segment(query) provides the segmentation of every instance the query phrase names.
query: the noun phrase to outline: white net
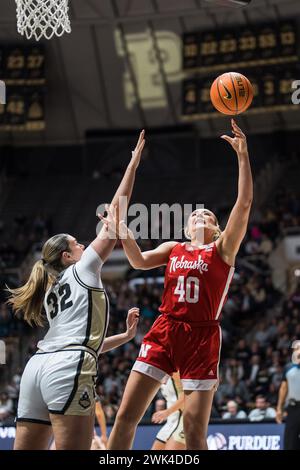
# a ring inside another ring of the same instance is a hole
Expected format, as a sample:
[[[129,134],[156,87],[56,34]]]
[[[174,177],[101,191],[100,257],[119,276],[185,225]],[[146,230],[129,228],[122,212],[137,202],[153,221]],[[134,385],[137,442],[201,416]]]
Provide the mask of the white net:
[[[61,36],[66,32],[71,33],[71,27],[68,13],[69,9],[69,0],[16,0],[17,8],[17,25],[18,31],[21,35],[25,35],[30,40],[33,36],[37,41],[44,37],[47,39],[51,39],[54,35]]]

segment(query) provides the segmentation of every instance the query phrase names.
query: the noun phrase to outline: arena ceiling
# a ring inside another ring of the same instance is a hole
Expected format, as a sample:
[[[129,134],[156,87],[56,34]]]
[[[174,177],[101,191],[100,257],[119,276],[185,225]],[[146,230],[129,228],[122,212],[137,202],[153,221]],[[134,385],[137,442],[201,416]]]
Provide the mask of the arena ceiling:
[[[0,142],[17,144],[51,144],[84,142],[86,129],[138,129],[142,127],[173,126],[181,123],[181,33],[197,29],[202,30],[210,28],[254,24],[258,21],[276,21],[282,18],[297,18],[300,24],[300,9],[299,0],[255,0],[246,8],[228,8],[211,4],[208,0],[70,0],[71,8],[72,33],[50,41],[45,41],[47,57],[47,126],[46,131],[36,133],[0,132]],[[250,132],[266,132],[281,129],[300,129],[300,112],[296,111],[270,113],[266,115],[242,116],[239,122]],[[26,44],[26,40],[16,33],[15,0],[0,0],[0,43]],[[228,118],[195,122],[201,136],[218,135],[228,128]],[[160,61],[157,52],[160,47],[165,55]]]

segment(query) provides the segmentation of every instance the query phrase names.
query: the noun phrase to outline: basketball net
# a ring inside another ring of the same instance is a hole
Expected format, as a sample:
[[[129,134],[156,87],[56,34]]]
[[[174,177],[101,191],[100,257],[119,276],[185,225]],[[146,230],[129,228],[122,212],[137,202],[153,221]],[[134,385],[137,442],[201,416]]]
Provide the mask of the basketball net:
[[[59,37],[63,35],[65,32],[70,33],[71,31],[70,19],[68,14],[69,10],[69,0],[16,0],[17,10],[17,27],[18,31],[21,35],[25,35],[27,39],[35,38],[38,42],[43,37],[49,40],[55,35]]]

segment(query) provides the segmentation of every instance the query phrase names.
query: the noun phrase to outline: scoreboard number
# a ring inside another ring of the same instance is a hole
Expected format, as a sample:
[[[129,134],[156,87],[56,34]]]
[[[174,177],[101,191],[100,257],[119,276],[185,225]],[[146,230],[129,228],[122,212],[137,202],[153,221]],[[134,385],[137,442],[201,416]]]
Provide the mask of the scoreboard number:
[[[192,69],[197,69],[201,72],[201,68],[206,67],[205,72],[224,69],[226,72],[228,63],[233,67],[236,65],[243,66],[254,66],[269,65],[275,63],[282,63],[282,59],[288,59],[296,62],[298,54],[297,48],[298,34],[297,25],[293,20],[287,20],[274,24],[263,24],[255,26],[242,26],[238,29],[228,29],[218,32],[213,31],[203,32],[186,33],[183,37],[184,46],[183,49],[183,62],[185,70]]]
[[[4,106],[0,106],[0,130],[10,131],[13,130],[41,130],[45,128],[45,113],[44,96],[45,90],[44,86],[45,82],[45,58],[44,47],[39,45],[27,45],[23,47],[12,45],[0,47],[0,59],[1,75],[7,87],[7,104]]]

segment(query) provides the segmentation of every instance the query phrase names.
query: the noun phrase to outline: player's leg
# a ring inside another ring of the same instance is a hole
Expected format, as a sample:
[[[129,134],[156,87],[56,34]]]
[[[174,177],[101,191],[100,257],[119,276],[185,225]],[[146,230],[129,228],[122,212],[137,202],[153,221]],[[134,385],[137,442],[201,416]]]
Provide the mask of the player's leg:
[[[185,397],[185,401],[183,415],[184,430],[186,442],[186,448],[189,450],[207,450],[207,432],[215,388],[203,391],[195,390],[194,391],[188,390],[184,391]]]
[[[173,436],[167,441],[165,448],[165,450],[186,450],[186,445],[182,443],[175,440]]]
[[[83,350],[63,350],[51,355],[43,371],[41,382],[41,388],[45,403],[47,403],[50,418],[52,426],[56,449],[59,450],[90,450],[94,428],[95,405],[94,392],[94,378],[96,375],[96,362],[94,356]]]
[[[52,434],[52,428],[47,424],[43,424],[24,421],[17,422],[16,435],[14,445],[14,450],[48,450]]]
[[[212,326],[195,328],[190,331],[188,338],[182,339],[180,343],[187,345],[180,357],[181,360],[179,370],[185,396],[183,415],[183,422],[186,447],[189,450],[203,450],[207,449],[207,432],[214,394],[218,383],[218,371],[221,343],[221,331],[219,326]]]
[[[109,438],[108,445],[108,450],[122,450],[131,449],[137,425],[143,416],[157,392],[160,386],[160,382],[142,373],[134,371],[132,371],[127,382],[121,404],[117,414],[115,422]]]
[[[151,448],[151,450],[165,450],[166,443],[161,441],[157,439],[155,439]]]
[[[94,426],[94,414],[87,416],[79,416],[55,414],[50,414],[54,437],[56,450],[90,450],[93,436]]]
[[[51,423],[49,417],[47,406],[43,399],[40,388],[40,384],[38,378],[40,375],[40,371],[44,364],[45,357],[40,355],[34,355],[28,362],[24,370],[21,381],[17,413],[17,418],[16,435],[14,445],[14,450],[47,450],[51,441],[52,433]]]

